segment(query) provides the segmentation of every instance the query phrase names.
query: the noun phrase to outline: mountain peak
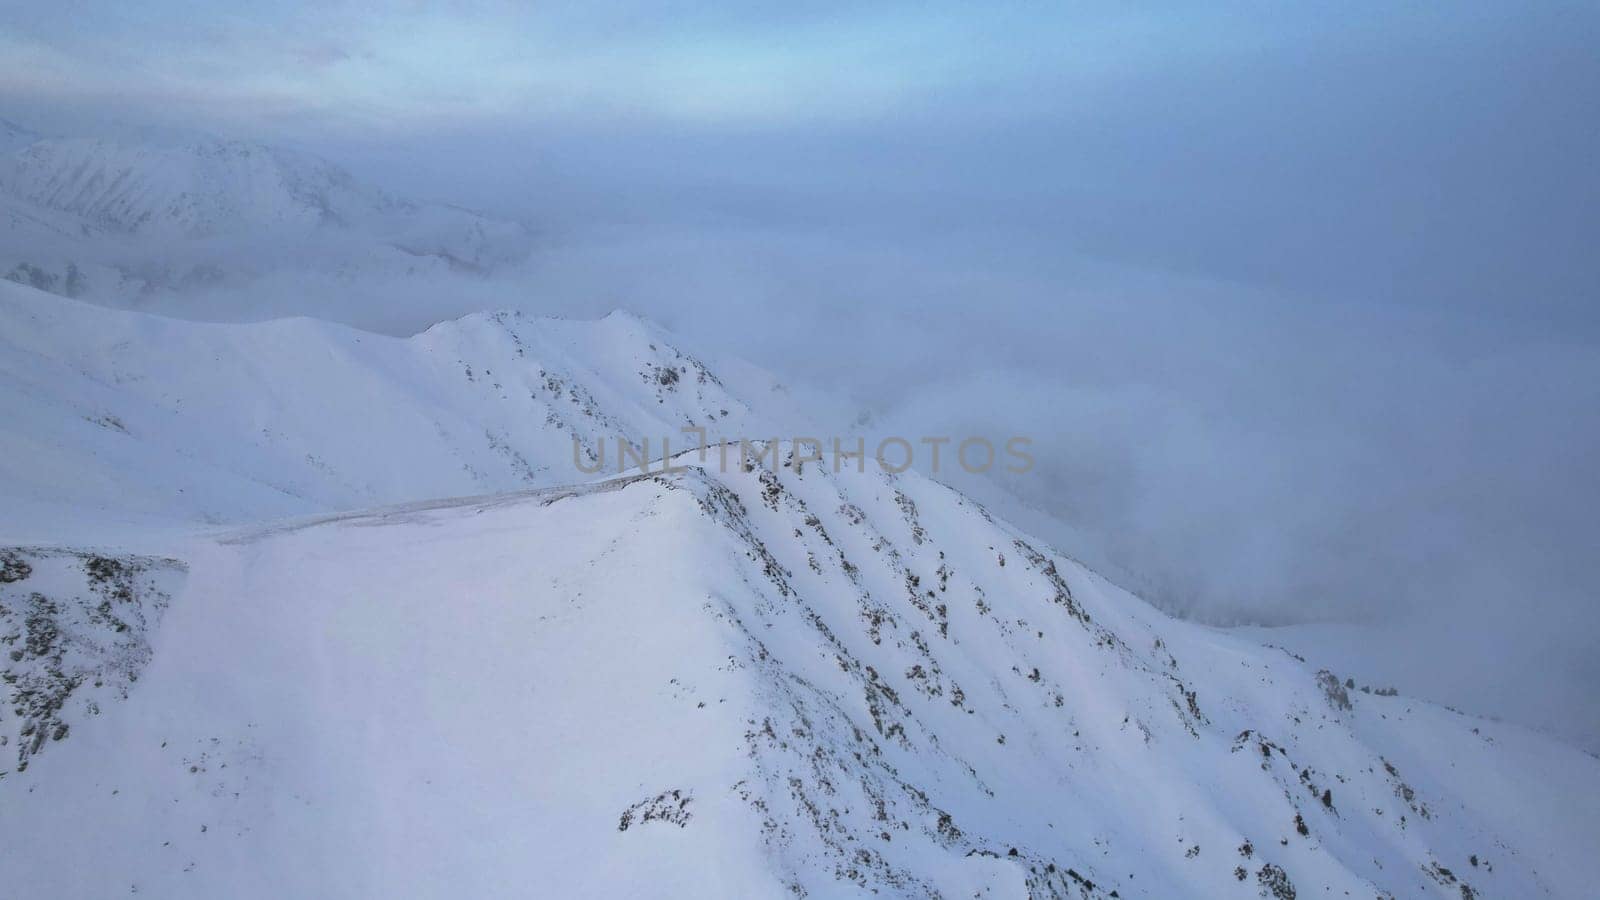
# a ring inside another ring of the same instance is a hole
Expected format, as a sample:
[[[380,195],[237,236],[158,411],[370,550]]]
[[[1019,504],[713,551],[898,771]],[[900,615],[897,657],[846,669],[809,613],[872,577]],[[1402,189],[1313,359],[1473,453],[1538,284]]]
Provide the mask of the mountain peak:
[[[1600,780],[1600,762],[1512,727],[1471,719],[1403,698],[1342,693],[1335,678],[1266,648],[1166,616],[925,478],[802,463],[784,448],[745,466],[703,465],[563,487],[423,503],[225,531],[189,549],[188,591],[160,611],[146,591],[119,608],[134,634],[95,621],[93,601],[68,605],[75,558],[7,550],[0,611],[39,603],[74,641],[159,649],[99,678],[91,665],[58,691],[50,741],[28,742],[27,769],[7,774],[1,832],[19,883],[99,896],[131,882],[158,896],[214,896],[241,882],[280,897],[339,883],[357,896],[517,894],[533,883],[552,896],[703,895],[708,870],[725,896],[1005,896],[1095,898],[1250,895],[1582,895],[1587,831],[1548,811],[1577,808]],[[81,562],[89,579],[153,570],[151,560]],[[97,848],[97,867],[72,866],[83,844]],[[26,678],[38,667],[25,652],[9,674]],[[123,701],[101,692],[138,681]]]

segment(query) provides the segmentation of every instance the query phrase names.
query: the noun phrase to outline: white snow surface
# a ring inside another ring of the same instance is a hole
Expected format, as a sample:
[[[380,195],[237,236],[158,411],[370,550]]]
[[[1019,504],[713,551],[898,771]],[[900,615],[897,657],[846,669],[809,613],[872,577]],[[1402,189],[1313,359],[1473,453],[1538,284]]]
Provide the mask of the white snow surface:
[[[0,512],[0,535],[33,540],[56,519],[76,530],[85,519],[222,523],[567,483],[587,477],[574,463],[574,434],[587,451],[605,441],[606,464],[616,472],[616,438],[650,442],[650,453],[660,455],[664,438],[680,449],[699,441],[686,427],[705,428],[708,437],[780,436],[698,360],[672,347],[654,326],[620,311],[596,323],[530,318],[514,313],[489,313],[444,323],[404,340],[303,318],[246,325],[199,323],[104,309],[0,281],[0,494],[10,501]]]
[[[1600,760],[1539,735],[1402,697],[1362,694],[1280,650],[1172,618],[924,476],[798,462],[784,443],[749,464],[678,452],[672,472],[585,475],[573,469],[571,437],[672,436],[692,424],[727,438],[771,433],[760,412],[651,325],[621,313],[592,324],[480,314],[401,340],[302,319],[243,325],[200,324],[93,307],[13,284],[0,286],[0,866],[0,895],[80,897],[707,897],[1589,897],[1600,875]]]

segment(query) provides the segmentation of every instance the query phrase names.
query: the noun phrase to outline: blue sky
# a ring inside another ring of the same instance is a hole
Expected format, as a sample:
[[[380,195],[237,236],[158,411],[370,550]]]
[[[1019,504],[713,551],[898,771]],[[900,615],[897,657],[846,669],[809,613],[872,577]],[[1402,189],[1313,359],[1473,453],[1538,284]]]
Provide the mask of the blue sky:
[[[1177,20],[1107,8],[1074,14],[1039,6],[903,4],[743,4],[732,11],[708,4],[517,4],[513,3],[315,4],[266,3],[220,9],[214,3],[157,3],[130,5],[72,3],[16,10],[5,41],[7,83],[63,100],[166,99],[208,108],[213,115],[247,121],[265,114],[314,113],[327,119],[319,127],[412,129],[504,116],[594,118],[618,115],[712,124],[858,120],[929,103],[956,91],[1034,84],[1089,89],[1099,76],[1165,55],[1214,52],[1263,39],[1249,21],[1214,15]]]

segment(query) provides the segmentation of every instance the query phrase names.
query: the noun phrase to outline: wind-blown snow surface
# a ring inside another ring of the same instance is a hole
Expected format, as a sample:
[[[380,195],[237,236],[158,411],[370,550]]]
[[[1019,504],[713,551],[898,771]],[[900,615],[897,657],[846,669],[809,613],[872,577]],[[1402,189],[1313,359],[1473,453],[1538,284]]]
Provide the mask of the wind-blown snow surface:
[[[776,433],[738,394],[767,384],[754,373],[729,384],[629,315],[587,324],[480,314],[401,340],[306,320],[218,326],[101,309],[15,285],[0,285],[0,867],[0,894],[31,896],[1079,896],[1592,896],[1598,873],[1600,761],[1537,735],[1403,698],[1362,694],[1284,652],[1170,618],[928,479],[795,462],[783,446],[744,467],[738,452],[677,455],[678,472],[588,477],[574,470],[571,438],[683,437],[685,424],[728,438]]]
[[[1593,894],[1600,762],[1538,736],[1396,697],[1351,696],[1285,654],[1172,620],[925,479],[778,461],[722,473],[689,455],[683,472],[245,529],[187,542],[188,581],[149,640],[154,652],[126,699],[72,721],[70,733],[0,780],[0,836],[8,890],[35,896],[858,896],[1584,896]],[[28,591],[32,574],[5,585],[7,598]]]

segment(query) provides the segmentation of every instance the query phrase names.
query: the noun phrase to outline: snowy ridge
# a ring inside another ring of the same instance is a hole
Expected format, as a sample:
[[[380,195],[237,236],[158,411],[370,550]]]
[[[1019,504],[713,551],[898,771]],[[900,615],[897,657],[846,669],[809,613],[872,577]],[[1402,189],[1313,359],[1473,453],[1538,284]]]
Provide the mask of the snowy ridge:
[[[16,501],[0,517],[20,535],[32,534],[25,509],[73,509],[179,521],[239,521],[566,483],[586,477],[574,466],[573,435],[589,453],[605,439],[613,468],[617,436],[651,440],[658,455],[662,436],[687,446],[686,426],[704,427],[710,435],[770,434],[745,403],[694,358],[674,348],[648,324],[620,312],[598,322],[570,322],[494,313],[443,323],[409,339],[390,338],[302,318],[243,326],[195,323],[99,308],[0,282],[0,490]]]
[[[0,840],[16,851],[11,877],[54,894],[527,896],[961,896],[1038,897],[1584,896],[1596,872],[1587,852],[1600,828],[1584,801],[1600,784],[1600,761],[1534,735],[1399,698],[1353,695],[1284,654],[1168,618],[927,479],[795,464],[784,454],[726,474],[683,455],[684,471],[226,532],[188,545],[189,588],[172,603],[139,688],[4,780]],[[86,845],[102,865],[70,864]]]

